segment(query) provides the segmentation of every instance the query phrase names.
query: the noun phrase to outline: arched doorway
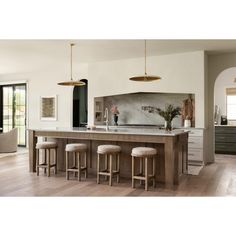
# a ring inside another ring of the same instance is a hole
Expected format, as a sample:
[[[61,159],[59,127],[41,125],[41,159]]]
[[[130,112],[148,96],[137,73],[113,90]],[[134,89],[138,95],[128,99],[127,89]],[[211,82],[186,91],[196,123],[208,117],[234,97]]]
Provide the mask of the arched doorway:
[[[85,127],[86,124],[87,126],[88,112],[88,80],[84,79],[80,80],[84,82],[85,82],[86,85],[84,86],[78,86],[80,87],[75,86],[73,92],[73,127]]]
[[[216,124],[220,124],[220,117],[223,116],[227,116],[227,106],[226,108],[227,102],[227,89],[232,88],[236,89],[236,84],[234,81],[236,77],[236,67],[231,67],[233,68],[229,68],[221,72],[218,76],[215,81],[214,90],[214,105],[218,107],[218,117],[216,117],[216,107],[215,110],[215,122]]]
[[[215,81],[214,90],[214,113],[215,135],[215,154],[231,154],[236,155],[236,142],[235,138],[236,132],[236,85],[235,81],[236,75],[236,67],[232,67],[222,71],[217,77]]]

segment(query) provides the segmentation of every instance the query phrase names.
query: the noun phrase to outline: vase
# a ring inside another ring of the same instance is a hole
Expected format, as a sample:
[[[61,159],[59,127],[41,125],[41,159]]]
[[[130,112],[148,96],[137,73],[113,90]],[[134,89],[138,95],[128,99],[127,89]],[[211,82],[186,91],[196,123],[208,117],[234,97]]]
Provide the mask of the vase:
[[[118,126],[118,115],[116,114],[114,114],[114,125],[117,126]]]
[[[172,121],[165,121],[165,130],[167,131],[171,131],[172,129]]]
[[[189,120],[185,119],[184,122],[184,127],[186,128],[191,127],[191,120]]]

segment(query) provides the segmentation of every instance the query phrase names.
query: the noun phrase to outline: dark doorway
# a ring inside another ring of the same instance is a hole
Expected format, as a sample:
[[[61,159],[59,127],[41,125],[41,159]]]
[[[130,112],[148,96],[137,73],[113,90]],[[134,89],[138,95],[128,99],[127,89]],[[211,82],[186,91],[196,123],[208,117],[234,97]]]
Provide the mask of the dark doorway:
[[[86,83],[86,85],[84,86],[75,86],[73,92],[73,127],[85,127],[87,124],[88,105],[88,81],[85,79],[80,80]]]

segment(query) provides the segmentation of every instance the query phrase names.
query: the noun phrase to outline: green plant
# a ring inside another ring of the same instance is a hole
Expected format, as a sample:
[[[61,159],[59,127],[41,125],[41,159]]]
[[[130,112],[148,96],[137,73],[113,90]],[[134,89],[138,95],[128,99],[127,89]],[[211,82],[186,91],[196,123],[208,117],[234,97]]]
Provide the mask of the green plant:
[[[173,119],[181,114],[181,108],[179,107],[174,107],[174,106],[170,104],[165,107],[165,110],[163,110],[159,108],[156,109],[157,113],[165,119],[165,121],[167,121],[171,122]]]

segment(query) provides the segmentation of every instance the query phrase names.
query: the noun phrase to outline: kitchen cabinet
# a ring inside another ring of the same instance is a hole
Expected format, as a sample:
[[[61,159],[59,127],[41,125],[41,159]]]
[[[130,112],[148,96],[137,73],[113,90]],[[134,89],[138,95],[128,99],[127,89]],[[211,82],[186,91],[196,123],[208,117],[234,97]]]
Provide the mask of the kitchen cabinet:
[[[215,126],[215,153],[220,154],[236,154],[236,126]]]
[[[103,114],[104,107],[104,103],[103,98],[95,98],[94,103],[94,123],[95,125],[104,124],[104,112]]]
[[[205,164],[204,163],[204,156],[205,151],[204,142],[204,129],[191,128],[187,130],[189,130],[188,149],[188,160],[190,164],[201,165]]]

